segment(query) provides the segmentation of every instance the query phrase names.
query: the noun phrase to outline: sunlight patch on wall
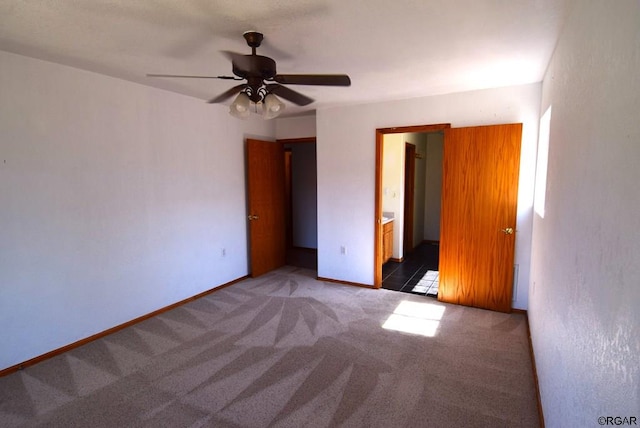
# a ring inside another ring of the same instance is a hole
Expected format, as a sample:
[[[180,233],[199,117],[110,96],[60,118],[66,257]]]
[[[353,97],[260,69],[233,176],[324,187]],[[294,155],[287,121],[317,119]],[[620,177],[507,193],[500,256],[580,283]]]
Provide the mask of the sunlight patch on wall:
[[[430,337],[435,337],[439,323],[445,311],[445,307],[428,303],[421,303],[417,302],[403,301],[396,308],[382,326],[384,329],[397,331]]]
[[[534,211],[542,218],[544,218],[545,208],[547,174],[548,162],[549,140],[551,113],[552,108],[550,105],[549,107],[541,118],[540,121],[539,133],[538,150],[536,170],[536,175],[534,201]]]

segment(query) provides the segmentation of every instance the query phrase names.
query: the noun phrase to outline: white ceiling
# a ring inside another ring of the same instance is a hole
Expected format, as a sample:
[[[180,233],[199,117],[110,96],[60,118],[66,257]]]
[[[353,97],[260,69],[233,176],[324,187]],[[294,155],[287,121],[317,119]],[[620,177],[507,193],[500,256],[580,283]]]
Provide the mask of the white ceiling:
[[[207,100],[236,84],[232,81],[147,78],[145,73],[231,75],[231,64],[220,50],[251,53],[241,34],[250,29],[264,33],[265,39],[258,53],[276,59],[279,73],[345,73],[351,76],[352,86],[347,88],[290,86],[317,101],[302,109],[287,102],[287,114],[301,113],[332,105],[398,99],[536,82],[541,81],[566,14],[568,0],[195,0],[1,0],[0,5],[0,49],[93,71]]]

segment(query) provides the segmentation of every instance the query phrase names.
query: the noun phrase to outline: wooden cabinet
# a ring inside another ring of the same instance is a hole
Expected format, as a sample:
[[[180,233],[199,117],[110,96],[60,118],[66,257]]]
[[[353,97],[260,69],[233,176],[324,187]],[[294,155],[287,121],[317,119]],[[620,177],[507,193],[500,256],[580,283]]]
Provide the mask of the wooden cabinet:
[[[393,251],[393,220],[384,224],[383,225],[383,246],[382,244],[383,249],[382,254],[383,252],[383,263],[385,263],[392,257]]]

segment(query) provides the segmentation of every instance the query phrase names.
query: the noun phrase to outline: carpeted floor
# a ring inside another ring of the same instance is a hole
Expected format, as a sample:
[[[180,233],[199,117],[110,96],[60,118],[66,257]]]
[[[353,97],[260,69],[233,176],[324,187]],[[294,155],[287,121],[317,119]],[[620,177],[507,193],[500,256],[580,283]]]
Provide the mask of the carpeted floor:
[[[329,426],[368,427],[539,427],[525,317],[521,314],[506,314],[440,303],[431,298],[384,290],[374,290],[315,281],[315,271],[286,267],[259,278],[246,280],[76,349],[0,379],[0,427],[29,426],[86,427],[325,427]]]

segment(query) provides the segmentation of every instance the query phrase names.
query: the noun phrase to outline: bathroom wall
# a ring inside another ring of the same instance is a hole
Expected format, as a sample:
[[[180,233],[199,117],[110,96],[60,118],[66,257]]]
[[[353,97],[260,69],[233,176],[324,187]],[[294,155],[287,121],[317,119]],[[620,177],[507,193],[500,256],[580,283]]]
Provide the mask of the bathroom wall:
[[[382,184],[383,195],[382,206],[383,212],[390,212],[394,213],[394,226],[393,253],[392,257],[400,260],[403,256],[403,230],[404,220],[403,216],[404,208],[404,170],[405,146],[403,134],[386,134],[383,139],[383,151]]]
[[[424,239],[424,231],[426,179],[426,157],[427,133],[406,133],[402,134],[405,142],[412,144],[416,147],[416,159],[406,161],[413,161],[415,166],[414,187],[413,237],[412,240],[414,248],[420,244]]]

